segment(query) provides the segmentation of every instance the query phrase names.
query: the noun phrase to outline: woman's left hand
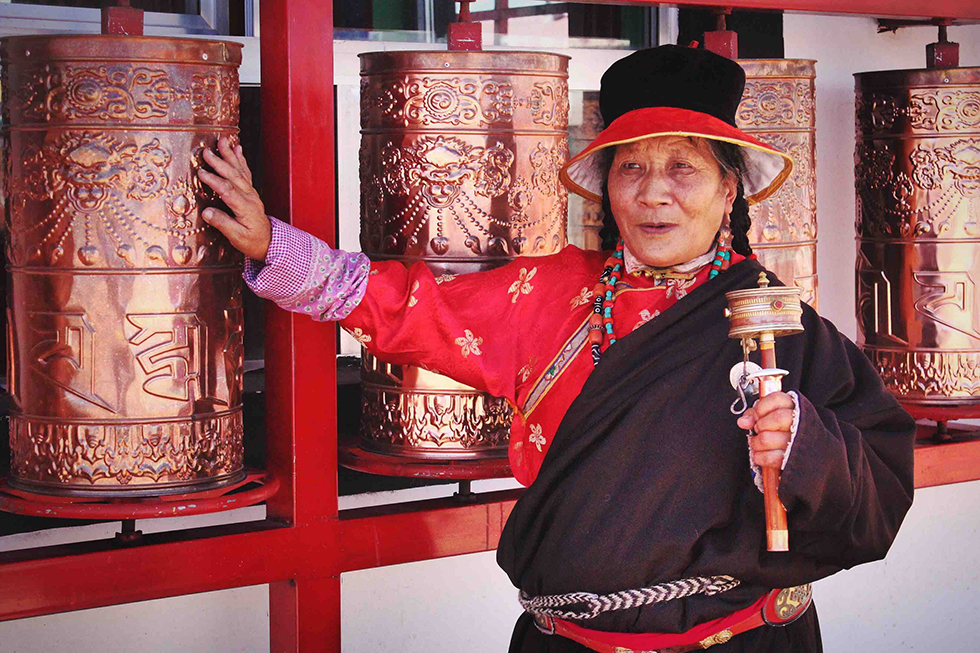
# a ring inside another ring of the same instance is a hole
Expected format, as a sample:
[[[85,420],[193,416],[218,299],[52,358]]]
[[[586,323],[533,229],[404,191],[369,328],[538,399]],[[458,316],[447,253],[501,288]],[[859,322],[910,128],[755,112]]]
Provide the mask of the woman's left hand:
[[[781,468],[785,452],[790,440],[795,405],[792,398],[784,392],[776,392],[757,401],[755,405],[744,412],[738,420],[739,427],[748,430],[754,430],[756,434],[749,441],[753,462],[761,467]]]

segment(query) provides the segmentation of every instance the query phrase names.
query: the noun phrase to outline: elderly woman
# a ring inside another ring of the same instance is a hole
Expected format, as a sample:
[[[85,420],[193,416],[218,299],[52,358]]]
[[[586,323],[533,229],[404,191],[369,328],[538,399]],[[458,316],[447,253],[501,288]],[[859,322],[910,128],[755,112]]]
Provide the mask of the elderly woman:
[[[374,354],[392,363],[424,366],[512,401],[515,414],[509,458],[516,478],[529,486],[506,523],[497,559],[520,591],[526,611],[515,628],[511,651],[686,651],[717,645],[716,651],[820,651],[820,635],[807,584],[844,568],[884,557],[911,502],[913,422],[889,394],[861,351],[806,306],[803,333],[777,340],[778,360],[788,371],[784,391],[764,397],[737,419],[731,413],[730,367],[743,357],[739,343],[728,338],[725,292],[755,286],[761,267],[750,254],[748,204],[772,195],[792,170],[790,159],[736,129],[734,117],[745,79],[737,63],[702,50],[666,46],[634,53],[613,65],[603,76],[599,108],[608,127],[562,170],[562,181],[573,191],[604,203],[608,252],[589,252],[570,247],[550,257],[521,258],[490,272],[435,277],[425,266],[370,261],[362,254],[344,253],[265,215],[241,152],[224,141],[206,158],[216,174],[201,172],[236,215],[208,208],[204,217],[250,258],[243,275],[251,288],[284,308],[339,322]],[[787,509],[792,551],[767,553],[763,501],[756,482],[759,466],[782,468],[779,497]]]

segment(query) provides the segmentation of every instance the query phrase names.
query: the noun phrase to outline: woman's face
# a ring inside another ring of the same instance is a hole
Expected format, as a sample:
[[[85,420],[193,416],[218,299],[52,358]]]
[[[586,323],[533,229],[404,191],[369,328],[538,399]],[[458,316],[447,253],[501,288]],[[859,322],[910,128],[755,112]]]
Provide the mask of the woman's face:
[[[667,267],[685,262],[707,252],[711,246],[725,216],[731,211],[737,190],[737,183],[733,175],[724,176],[706,141],[682,136],[662,136],[617,146],[608,178],[608,190],[612,211],[626,246],[632,254],[644,264],[656,267]]]

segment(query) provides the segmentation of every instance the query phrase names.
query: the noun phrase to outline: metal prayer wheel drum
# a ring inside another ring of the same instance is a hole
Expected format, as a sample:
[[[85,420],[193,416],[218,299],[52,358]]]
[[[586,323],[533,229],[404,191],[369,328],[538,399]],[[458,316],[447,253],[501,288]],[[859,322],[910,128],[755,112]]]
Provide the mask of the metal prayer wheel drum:
[[[194,492],[243,478],[242,420],[243,326],[239,254],[200,218],[201,209],[217,200],[197,178],[204,147],[214,147],[221,134],[237,138],[241,45],[203,40],[103,36],[12,37],[1,41],[7,272],[8,381],[14,404],[10,418],[11,484],[30,491],[63,495],[136,496]]]
[[[775,338],[804,331],[801,320],[803,311],[801,305],[802,288],[796,287],[770,287],[762,286],[758,288],[751,288],[727,292],[728,306],[725,311],[725,316],[729,319],[730,325],[729,338],[758,338],[762,332],[771,333]]]
[[[518,257],[558,253],[566,244],[567,194],[557,175],[568,156],[567,56],[533,52],[432,51],[367,53],[361,56],[361,246],[373,260],[395,259],[407,265],[423,260],[437,277],[491,269]],[[407,457],[480,459],[506,456],[512,410],[504,399],[492,397],[425,370],[387,365],[363,353],[361,447],[377,452]]]
[[[761,263],[785,283],[799,287],[804,301],[817,308],[817,292],[816,246],[817,242],[815,148],[815,61],[809,60],[738,60],[746,73],[746,86],[736,114],[736,121],[739,128],[792,157],[794,161],[794,169],[791,175],[774,195],[750,208],[752,223],[749,240]]]
[[[858,255],[856,265],[859,341],[890,389],[913,415],[926,417],[939,408],[944,420],[980,415],[980,305],[976,296],[980,277],[980,68],[946,69],[872,72],[855,74],[857,132],[855,162]]]
[[[574,194],[569,194],[569,216],[568,237],[570,243],[587,250],[600,250],[602,242],[600,235],[603,225],[603,213],[601,204]],[[586,148],[603,130],[604,124],[599,107],[599,91],[586,91],[582,93],[581,116],[579,124],[569,124],[570,156],[574,156]]]

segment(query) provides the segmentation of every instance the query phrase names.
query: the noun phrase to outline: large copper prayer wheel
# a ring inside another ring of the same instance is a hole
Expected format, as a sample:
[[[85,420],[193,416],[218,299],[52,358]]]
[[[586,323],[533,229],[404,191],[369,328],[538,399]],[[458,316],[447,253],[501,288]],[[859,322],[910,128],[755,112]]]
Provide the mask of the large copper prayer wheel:
[[[244,475],[242,433],[243,322],[239,254],[199,216],[216,198],[197,178],[204,147],[214,147],[220,135],[238,137],[240,44],[204,40],[86,36],[14,37],[1,41],[7,272],[8,383],[15,404],[10,417],[11,485],[35,492],[122,497],[194,492],[237,480]]]
[[[566,244],[567,194],[557,176],[568,154],[568,120],[567,57],[543,52],[375,52],[361,55],[361,246],[372,259],[395,259],[409,265],[422,260],[439,276],[491,269],[518,257],[558,253]],[[361,447],[375,452],[408,458],[479,459],[506,456],[512,410],[504,399],[493,397],[426,370],[395,366],[378,361],[365,352],[363,358]]]
[[[761,263],[785,283],[800,287],[803,301],[817,308],[817,288],[816,247],[817,241],[815,135],[815,64],[814,60],[738,60],[746,73],[746,85],[735,117],[739,128],[792,157],[794,161],[794,170],[789,178],[774,195],[750,208],[752,226],[749,236],[750,242]]]
[[[932,416],[939,408],[944,419],[980,415],[980,304],[977,293],[980,276],[980,68],[870,72],[855,75],[857,131],[855,161],[858,252],[856,267],[859,339],[889,388],[915,416]]]

